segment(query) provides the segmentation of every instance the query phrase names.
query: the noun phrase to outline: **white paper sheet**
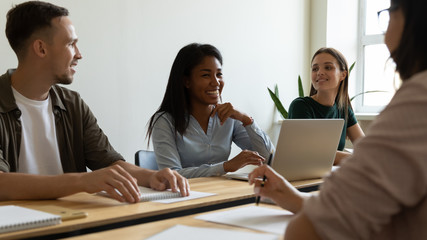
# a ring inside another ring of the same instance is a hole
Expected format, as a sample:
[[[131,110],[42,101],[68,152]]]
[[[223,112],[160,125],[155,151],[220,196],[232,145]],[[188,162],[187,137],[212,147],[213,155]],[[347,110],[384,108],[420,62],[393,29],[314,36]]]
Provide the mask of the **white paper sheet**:
[[[260,240],[277,240],[278,236],[270,234],[253,233],[241,231],[229,230],[215,228],[211,228],[193,227],[181,225],[176,225],[168,229],[147,239],[148,240],[169,240],[174,239],[197,240],[201,239],[206,240],[231,239]]]
[[[232,210],[210,213],[198,216],[195,218],[198,219],[218,223],[232,225],[267,232],[278,234],[284,234],[286,228],[289,222],[293,215],[291,212],[284,210],[274,209],[256,206],[248,206],[250,207],[238,208]]]

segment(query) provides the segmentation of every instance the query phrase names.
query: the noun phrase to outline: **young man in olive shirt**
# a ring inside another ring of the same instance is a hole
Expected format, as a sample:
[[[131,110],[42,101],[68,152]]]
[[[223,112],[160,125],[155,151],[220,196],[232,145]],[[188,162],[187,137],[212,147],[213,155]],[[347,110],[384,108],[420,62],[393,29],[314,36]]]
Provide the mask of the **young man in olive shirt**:
[[[183,196],[188,195],[189,188],[187,180],[174,171],[167,169],[155,171],[140,168],[124,161],[122,156],[113,149],[105,135],[99,127],[93,114],[77,93],[57,85],[72,83],[76,65],[82,57],[77,46],[77,36],[66,9],[44,2],[32,1],[17,5],[7,13],[6,34],[10,44],[18,58],[18,68],[9,70],[0,77],[0,200],[15,199],[45,199],[56,198],[80,192],[95,193],[103,190],[119,201],[138,202],[140,193],[137,186],[141,185],[161,190],[169,187],[174,191],[180,190]],[[86,167],[94,171],[86,173]]]

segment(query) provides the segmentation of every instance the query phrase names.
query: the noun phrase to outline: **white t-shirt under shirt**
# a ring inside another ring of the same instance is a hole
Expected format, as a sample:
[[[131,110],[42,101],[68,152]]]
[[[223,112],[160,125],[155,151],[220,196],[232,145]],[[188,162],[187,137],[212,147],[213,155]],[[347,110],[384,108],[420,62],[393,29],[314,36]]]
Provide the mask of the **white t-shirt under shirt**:
[[[20,118],[22,127],[21,143],[20,147],[18,172],[25,173],[47,175],[55,175],[63,173],[57,141],[55,124],[55,120],[52,108],[52,104],[49,95],[47,100],[39,101],[28,99],[12,88],[17,105],[22,113]]]

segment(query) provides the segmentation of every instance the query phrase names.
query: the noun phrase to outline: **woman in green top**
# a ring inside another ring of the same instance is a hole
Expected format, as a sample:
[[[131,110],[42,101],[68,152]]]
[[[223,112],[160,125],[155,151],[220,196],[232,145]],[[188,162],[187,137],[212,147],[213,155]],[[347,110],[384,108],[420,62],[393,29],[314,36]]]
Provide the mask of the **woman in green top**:
[[[342,54],[337,50],[332,48],[321,48],[313,56],[311,64],[312,72],[311,77],[312,81],[310,93],[310,97],[299,97],[292,102],[289,108],[289,119],[295,119],[318,118],[345,119],[345,121],[334,164],[339,164],[343,159],[352,153],[344,152],[345,140],[347,135],[353,144],[357,139],[365,136],[354,115],[348,94],[348,65],[346,60]]]

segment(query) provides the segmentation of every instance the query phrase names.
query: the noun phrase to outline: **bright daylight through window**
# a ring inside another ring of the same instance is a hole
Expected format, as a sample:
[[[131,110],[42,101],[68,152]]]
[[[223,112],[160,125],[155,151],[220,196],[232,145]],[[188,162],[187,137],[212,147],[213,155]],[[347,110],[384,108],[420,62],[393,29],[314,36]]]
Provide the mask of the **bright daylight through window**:
[[[400,79],[395,73],[395,66],[393,62],[389,57],[389,52],[384,42],[384,33],[388,24],[389,14],[387,10],[380,12],[379,11],[389,8],[390,0],[360,0],[360,25],[359,34],[360,38],[358,70],[359,79],[357,80],[356,89],[358,93],[364,92],[368,92],[354,99],[353,104],[357,113],[372,113],[379,112],[389,102],[395,91],[400,83]],[[374,91],[373,93],[369,91]]]

